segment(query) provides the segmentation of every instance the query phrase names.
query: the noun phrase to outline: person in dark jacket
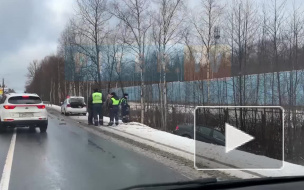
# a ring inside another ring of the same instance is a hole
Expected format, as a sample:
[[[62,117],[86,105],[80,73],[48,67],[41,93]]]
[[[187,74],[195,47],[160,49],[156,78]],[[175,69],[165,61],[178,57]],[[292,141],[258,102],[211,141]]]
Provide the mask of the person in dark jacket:
[[[94,121],[93,118],[93,105],[92,100],[93,102],[92,96],[93,95],[91,95],[88,100],[88,105],[87,109],[88,113],[88,123],[89,125],[93,125]]]
[[[128,103],[128,95],[126,92],[123,97],[120,100],[121,109],[122,121],[125,123],[129,122],[129,113],[130,107]]]
[[[118,125],[118,115],[120,99],[117,96],[115,92],[112,92],[109,97],[110,97],[109,105],[110,115],[110,121],[108,125],[108,126],[112,126],[114,122],[114,118],[115,120],[115,124]]]

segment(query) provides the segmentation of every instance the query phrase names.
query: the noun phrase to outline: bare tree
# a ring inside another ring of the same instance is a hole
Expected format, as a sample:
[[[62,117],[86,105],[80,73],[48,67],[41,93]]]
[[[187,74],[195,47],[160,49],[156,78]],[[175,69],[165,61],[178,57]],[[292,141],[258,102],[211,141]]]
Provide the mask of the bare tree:
[[[150,5],[149,1],[143,0],[126,0],[118,1],[116,0],[112,5],[111,13],[123,22],[125,26],[130,32],[129,38],[124,40],[126,44],[130,45],[130,46],[134,51],[139,61],[136,63],[140,69],[141,91],[140,90],[141,104],[141,122],[144,122],[145,103],[144,96],[144,91],[145,86],[144,79],[144,69],[145,65],[144,62],[146,50],[147,42],[147,35],[148,31],[151,26],[151,19],[149,11],[149,7]]]
[[[286,0],[272,0],[270,7],[271,7],[270,22],[269,20],[267,31],[270,35],[272,39],[272,49],[271,53],[272,59],[272,70],[273,74],[272,89],[272,94],[275,95],[274,91],[275,71],[277,71],[277,81],[278,85],[277,85],[279,105],[282,105],[280,78],[280,74],[278,71],[280,70],[279,65],[279,53],[280,47],[282,44],[282,33],[284,25],[284,17],[285,17],[284,13],[286,2]],[[272,102],[274,105],[274,95],[273,98],[273,102]]]
[[[72,93],[72,89],[74,89],[76,79],[75,76],[75,61],[74,57],[75,53],[73,46],[75,43],[75,33],[73,30],[72,23],[70,22],[62,33],[59,39],[58,54],[61,57],[65,60],[65,82],[63,86],[64,86],[64,96],[66,96],[71,93]]]
[[[59,70],[63,70],[64,68],[64,62],[62,58],[62,57],[51,55],[53,56],[48,56],[44,58],[40,63],[36,62],[37,67],[33,77],[33,79],[26,87],[26,91],[29,92],[33,92],[37,93],[45,100],[49,100],[53,102],[54,103],[58,103],[60,98],[60,91],[59,86],[63,83],[58,79],[62,79],[64,74],[65,73],[61,72],[58,73],[58,69],[57,67],[59,64]],[[31,73],[30,69],[28,72]],[[59,77],[57,76],[62,75]]]
[[[37,60],[33,60],[35,61],[31,62],[27,68],[28,71],[27,75],[26,75],[28,79],[27,84],[30,84],[33,80],[38,69],[38,62]]]
[[[103,42],[108,33],[106,26],[107,22],[111,17],[107,10],[107,0],[77,0],[77,10],[76,19],[72,20],[73,31],[75,32],[76,36],[75,44],[80,52],[89,57],[91,61],[95,64],[96,69],[94,73],[96,74],[97,78],[97,83],[101,88],[101,72],[100,53],[101,51],[100,46]]]
[[[296,110],[292,107],[296,106],[297,102],[297,95],[296,95],[299,87],[299,83],[300,79],[298,71],[299,59],[299,48],[301,44],[302,46],[301,37],[303,34],[303,13],[301,10],[302,6],[297,5],[294,0],[292,10],[289,21],[288,20],[289,29],[286,34],[287,42],[289,45],[289,47],[287,47],[289,51],[288,56],[290,64],[291,69],[290,67],[289,77],[287,81],[288,95],[288,107],[290,108],[288,116],[289,115],[290,116],[288,121],[293,123],[294,127],[295,125],[296,121]]]
[[[124,93],[123,86],[122,76],[123,72],[122,67],[128,66],[123,60],[123,58],[125,54],[126,44],[124,43],[126,32],[125,34],[126,31],[121,23],[114,28],[113,29],[110,35],[108,36],[106,40],[106,44],[104,50],[104,55],[106,55],[102,58],[105,59],[106,67],[104,74],[107,78],[108,82],[107,88],[109,94],[111,87],[111,83],[118,80],[119,83],[123,93]]]
[[[182,22],[183,22],[185,18],[184,3],[180,0],[157,0],[156,3],[157,7],[155,12],[153,16],[152,35],[154,42],[157,47],[157,55],[160,66],[160,100],[161,110],[160,108],[161,114],[162,126],[166,131],[167,121],[167,109],[168,111],[167,102],[167,84],[166,77],[167,67],[170,60],[168,59],[173,48],[176,43],[180,42],[181,36],[180,34]]]
[[[259,61],[258,67],[260,68],[269,69],[269,52],[268,47],[269,41],[267,29],[268,20],[267,11],[265,3],[262,6],[261,22],[261,27],[259,31],[259,38],[257,52],[258,63]],[[266,73],[264,73],[263,76],[263,103],[266,105],[267,100],[266,85],[267,80]],[[258,74],[257,78],[258,82],[257,80],[256,99],[256,104],[258,104],[259,94],[260,79],[260,75]]]
[[[221,25],[220,20],[223,10],[223,5],[221,5],[218,1],[214,0],[201,0],[201,5],[202,7],[197,15],[198,16],[193,16],[192,23],[194,26],[196,32],[195,33],[196,38],[197,38],[202,46],[202,54],[206,63],[202,63],[207,65],[207,80],[211,79],[212,78],[211,73],[212,73],[210,64],[213,64],[210,62],[211,56],[211,52],[212,46],[215,46],[216,34],[215,35],[216,29],[217,31],[220,25]],[[209,100],[210,95],[209,88],[209,81],[208,83],[208,102]]]
[[[234,87],[238,92],[234,91],[236,97],[238,101],[238,105],[246,105],[246,76],[244,76],[246,73],[246,68],[248,65],[250,56],[253,52],[253,47],[255,43],[256,36],[256,32],[258,29],[258,24],[257,20],[255,7],[247,0],[245,2],[240,0],[235,0],[232,6],[231,13],[229,16],[230,27],[228,27],[228,33],[230,33],[232,37],[232,43],[231,41],[232,50],[233,54],[232,55],[235,61],[232,62],[233,69],[237,70],[238,80],[238,85],[234,83]],[[240,110],[240,116],[241,126],[243,126],[243,113],[241,108]]]

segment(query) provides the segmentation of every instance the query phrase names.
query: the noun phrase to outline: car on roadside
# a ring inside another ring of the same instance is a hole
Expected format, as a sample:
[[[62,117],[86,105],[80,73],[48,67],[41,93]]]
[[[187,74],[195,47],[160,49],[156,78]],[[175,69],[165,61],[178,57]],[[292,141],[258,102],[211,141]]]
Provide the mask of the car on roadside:
[[[28,127],[32,130],[35,130],[36,127],[40,128],[40,132],[43,133],[47,131],[48,121],[48,117],[47,113],[46,108],[39,96],[37,94],[23,93],[9,93],[1,97],[0,104],[0,131],[2,132],[6,131],[7,128],[12,127]]]
[[[61,113],[67,116],[70,115],[86,115],[87,113],[87,108],[84,99],[84,97],[80,96],[70,96],[63,102],[61,102]]]
[[[213,144],[225,146],[225,135],[218,130],[214,129],[210,127],[204,126],[196,126],[196,140],[207,143],[211,143]],[[192,139],[194,139],[194,125],[188,124],[180,124],[179,126],[178,124],[173,132],[173,134],[174,134]]]

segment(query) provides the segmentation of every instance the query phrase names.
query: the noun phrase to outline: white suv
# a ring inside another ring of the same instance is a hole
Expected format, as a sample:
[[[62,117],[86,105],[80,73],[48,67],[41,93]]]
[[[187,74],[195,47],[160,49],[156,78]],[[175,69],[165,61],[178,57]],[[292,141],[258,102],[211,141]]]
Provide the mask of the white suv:
[[[48,119],[47,112],[43,103],[39,96],[35,94],[24,93],[20,94],[14,93],[10,93],[12,94],[7,94],[2,97],[0,101],[0,130],[1,132],[5,131],[8,127],[30,127],[31,131],[32,130],[39,126],[41,134],[42,133],[46,132],[48,124]]]
[[[67,116],[67,115],[72,114],[80,114],[85,115],[87,114],[87,110],[86,105],[84,101],[84,97],[78,96],[71,96],[64,101],[61,106],[61,113]]]

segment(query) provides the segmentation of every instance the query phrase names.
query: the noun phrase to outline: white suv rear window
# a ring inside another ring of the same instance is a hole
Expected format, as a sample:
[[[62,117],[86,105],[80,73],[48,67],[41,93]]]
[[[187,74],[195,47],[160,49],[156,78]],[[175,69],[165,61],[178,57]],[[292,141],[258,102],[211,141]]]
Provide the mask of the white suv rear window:
[[[35,96],[13,96],[15,97],[10,97],[8,100],[9,103],[14,104],[40,104],[42,102],[40,98]]]

